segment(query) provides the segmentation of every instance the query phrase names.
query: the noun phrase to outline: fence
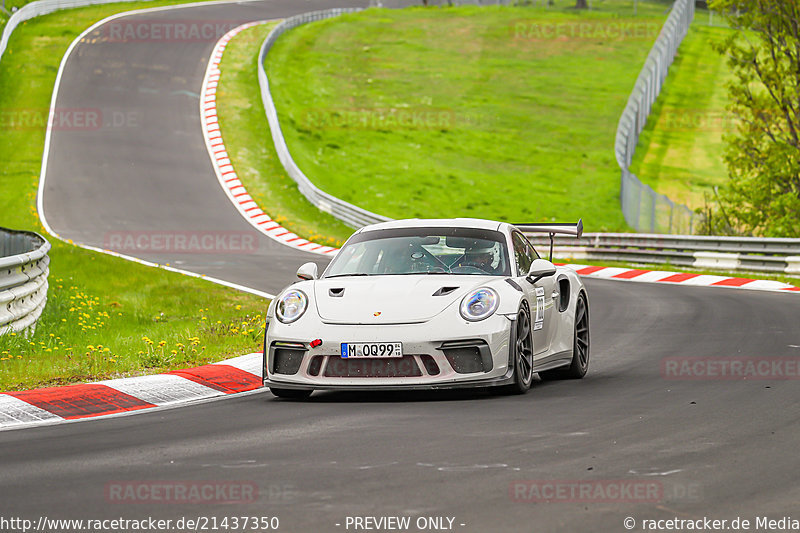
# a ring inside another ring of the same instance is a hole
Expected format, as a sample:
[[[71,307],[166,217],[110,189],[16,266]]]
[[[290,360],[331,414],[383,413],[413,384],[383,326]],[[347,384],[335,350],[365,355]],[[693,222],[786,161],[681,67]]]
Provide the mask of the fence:
[[[621,206],[626,222],[636,230],[654,233],[693,233],[695,216],[688,207],[675,203],[639,180],[629,169],[638,141],[652,107],[660,92],[681,41],[685,36],[694,17],[695,0],[676,0],[666,22],[649,54],[619,121],[615,141],[615,155],[621,170]]]
[[[555,237],[554,257],[579,260],[616,261],[628,263],[655,264],[668,264],[705,270],[742,271],[784,273],[790,275],[800,275],[800,239],[779,238],[727,237],[651,234],[599,233],[587,233],[579,239],[562,237]],[[538,234],[527,234],[532,243],[542,249],[549,247],[549,237]]]
[[[50,243],[36,233],[15,231],[0,228],[0,335],[13,331],[21,331],[35,324],[42,312],[46,302],[48,286],[47,280],[49,260],[47,253],[50,248]]]

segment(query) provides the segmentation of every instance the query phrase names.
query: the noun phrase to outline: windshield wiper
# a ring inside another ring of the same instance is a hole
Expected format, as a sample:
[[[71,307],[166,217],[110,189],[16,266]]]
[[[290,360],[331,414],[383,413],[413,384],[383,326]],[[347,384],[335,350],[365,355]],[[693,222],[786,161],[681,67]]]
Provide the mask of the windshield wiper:
[[[369,276],[372,274],[364,273],[351,273],[349,274],[339,274],[335,275],[327,276],[323,279],[328,279],[341,277],[358,276]]]

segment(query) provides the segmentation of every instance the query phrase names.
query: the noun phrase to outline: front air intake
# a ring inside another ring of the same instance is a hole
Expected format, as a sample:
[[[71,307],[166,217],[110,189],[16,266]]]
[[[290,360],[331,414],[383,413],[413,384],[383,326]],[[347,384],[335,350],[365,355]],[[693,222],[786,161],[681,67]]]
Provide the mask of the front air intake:
[[[271,372],[277,374],[292,375],[298,372],[307,349],[303,344],[295,343],[274,343],[270,350],[271,354],[270,361]]]
[[[487,372],[491,370],[493,366],[491,351],[485,341],[479,339],[471,340],[444,342],[439,348],[444,354],[453,370],[457,373],[463,374],[483,372]]]

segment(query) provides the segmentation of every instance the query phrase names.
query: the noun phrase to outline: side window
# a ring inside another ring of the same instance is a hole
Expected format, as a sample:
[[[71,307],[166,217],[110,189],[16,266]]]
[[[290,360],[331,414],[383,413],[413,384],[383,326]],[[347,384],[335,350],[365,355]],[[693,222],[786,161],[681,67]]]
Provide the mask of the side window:
[[[525,239],[525,243],[527,251],[527,255],[531,258],[531,261],[541,258],[537,251],[535,249],[530,243],[527,239]]]
[[[515,232],[512,235],[512,240],[514,251],[515,261],[517,265],[519,277],[527,274],[530,268],[532,262],[535,257],[530,254],[532,253],[536,254],[521,234]]]

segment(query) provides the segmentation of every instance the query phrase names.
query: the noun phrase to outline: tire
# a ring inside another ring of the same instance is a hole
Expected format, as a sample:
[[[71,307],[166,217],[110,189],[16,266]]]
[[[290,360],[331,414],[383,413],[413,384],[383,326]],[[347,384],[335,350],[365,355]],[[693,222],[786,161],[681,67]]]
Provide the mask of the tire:
[[[576,308],[573,347],[573,356],[570,366],[547,371],[539,372],[540,379],[546,380],[581,379],[586,375],[589,363],[590,347],[589,322],[589,311],[585,294],[581,292],[576,302]]]
[[[533,348],[531,332],[530,312],[524,303],[520,308],[515,323],[514,332],[510,343],[510,350],[513,350],[514,382],[509,385],[504,387],[504,392],[511,394],[524,394],[530,389],[533,379]]]
[[[270,392],[275,396],[280,398],[289,399],[298,399],[296,400],[306,399],[311,396],[313,390],[307,390],[285,389],[276,388],[270,387]]]

